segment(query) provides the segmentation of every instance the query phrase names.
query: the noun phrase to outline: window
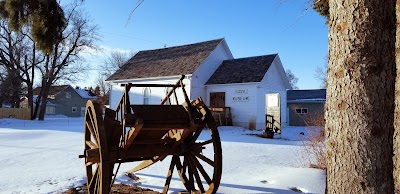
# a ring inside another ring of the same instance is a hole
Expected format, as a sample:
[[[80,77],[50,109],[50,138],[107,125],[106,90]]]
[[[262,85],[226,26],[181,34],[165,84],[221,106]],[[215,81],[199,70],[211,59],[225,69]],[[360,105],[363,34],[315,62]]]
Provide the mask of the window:
[[[295,110],[297,114],[308,114],[308,108],[296,108]]]
[[[171,87],[167,87],[166,89],[165,87],[165,97],[168,95],[169,91],[173,90],[172,89]],[[165,105],[171,105],[172,97],[171,99],[172,95],[171,95],[165,103]]]
[[[66,98],[71,98],[71,92],[66,92]]]
[[[210,107],[225,107],[225,92],[211,92],[210,95]]]
[[[150,95],[150,91],[149,88],[145,88],[143,92],[143,104],[149,104]]]
[[[76,113],[77,111],[77,107],[72,107],[72,113]]]
[[[46,114],[55,114],[55,107],[51,106],[46,106]]]

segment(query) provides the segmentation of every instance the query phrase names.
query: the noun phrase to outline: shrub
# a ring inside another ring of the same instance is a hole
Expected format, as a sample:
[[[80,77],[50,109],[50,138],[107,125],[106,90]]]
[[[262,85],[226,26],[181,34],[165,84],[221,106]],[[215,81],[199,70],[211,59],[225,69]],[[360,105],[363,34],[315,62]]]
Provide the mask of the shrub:
[[[248,127],[248,129],[253,130],[257,129],[256,128],[256,120],[254,116],[251,116],[249,120]]]
[[[323,116],[320,116],[313,119],[312,126],[309,125],[307,128],[308,132],[307,139],[303,142],[305,154],[309,162],[309,167],[314,168],[322,169],[326,169],[326,159],[325,138],[325,132],[324,127],[325,123],[324,118]]]

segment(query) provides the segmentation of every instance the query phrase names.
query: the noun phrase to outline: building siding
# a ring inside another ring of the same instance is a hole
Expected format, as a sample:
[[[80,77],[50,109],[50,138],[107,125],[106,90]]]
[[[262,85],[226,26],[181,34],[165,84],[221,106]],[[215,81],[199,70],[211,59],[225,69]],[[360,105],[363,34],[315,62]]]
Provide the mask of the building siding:
[[[319,126],[324,123],[324,102],[314,102],[298,103],[300,102],[294,103],[290,103],[289,101],[288,105],[289,109],[289,125],[292,126]],[[307,108],[309,113],[305,114],[300,114],[296,113],[296,109],[298,109],[299,108]]]
[[[211,85],[207,85],[207,97],[206,104],[209,105],[210,103],[209,99],[209,94],[213,92],[225,92],[225,107],[230,107],[231,111],[232,121],[233,125],[242,127],[249,128],[249,122],[251,121],[257,124],[256,127],[257,129],[261,129],[262,123],[255,110],[257,109],[257,83],[248,83],[246,84],[231,84]],[[245,100],[237,100],[239,99],[247,99]],[[239,91],[246,91],[244,92],[237,92]]]
[[[59,114],[64,115],[70,117],[80,117],[82,116],[81,111],[82,107],[85,108],[88,99],[84,99],[71,87],[67,87],[67,88],[56,95],[54,100],[51,100],[51,103],[55,104],[55,114]],[[70,98],[66,98],[67,92],[68,92],[72,93]],[[72,107],[76,107],[76,112],[72,112]]]
[[[110,108],[115,110],[116,109],[121,98],[123,94],[124,88],[120,85],[124,83],[145,84],[175,84],[179,80],[180,76],[173,77],[158,78],[144,79],[140,79],[127,81],[113,82],[111,83],[110,102]],[[159,88],[152,87],[154,88],[150,88],[149,104],[160,104],[161,101],[166,95],[167,88],[163,87]],[[132,104],[143,104],[144,90],[146,88],[140,87],[132,87],[129,92],[130,102]],[[185,89],[190,97],[191,87],[190,76],[186,76],[188,77],[183,80],[184,86],[185,84]],[[178,99],[178,103],[181,104],[185,101],[183,93],[181,88],[178,88],[176,91]],[[175,100],[172,100],[172,104],[176,104]]]
[[[233,59],[233,57],[231,53],[227,47],[225,40],[223,40],[210,54],[206,59],[200,66],[193,74],[191,78],[191,90],[192,92],[190,96],[191,99],[195,99],[201,96],[204,100],[207,97],[205,87],[204,85],[213,74],[219,66],[223,61],[229,59]]]

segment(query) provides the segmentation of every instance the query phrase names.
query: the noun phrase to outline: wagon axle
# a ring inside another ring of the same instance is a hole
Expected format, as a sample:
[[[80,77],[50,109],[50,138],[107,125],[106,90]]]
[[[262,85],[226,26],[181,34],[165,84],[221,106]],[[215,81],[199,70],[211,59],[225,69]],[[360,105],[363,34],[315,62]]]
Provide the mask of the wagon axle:
[[[198,154],[206,147],[202,146],[198,146],[202,144],[196,144],[197,146],[188,147],[183,145],[178,146],[173,148],[155,147],[151,148],[147,146],[142,146],[138,147],[134,150],[130,150],[126,151],[122,150],[116,152],[110,153],[110,160],[116,163],[121,163],[121,161],[140,161],[135,158],[140,158],[149,157],[147,158],[155,157],[161,155],[165,155],[184,156],[192,152]],[[92,162],[96,163],[100,162],[100,151],[97,147],[96,149],[90,149],[86,150],[84,154],[79,156],[79,158],[85,158],[87,162]]]

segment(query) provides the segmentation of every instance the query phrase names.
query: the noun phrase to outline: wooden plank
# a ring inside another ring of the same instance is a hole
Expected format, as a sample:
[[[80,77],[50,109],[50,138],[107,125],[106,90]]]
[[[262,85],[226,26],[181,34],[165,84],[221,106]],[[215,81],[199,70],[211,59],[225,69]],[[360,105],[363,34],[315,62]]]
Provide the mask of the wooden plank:
[[[136,145],[137,144],[147,145],[162,144],[168,143],[172,141],[174,141],[169,138],[159,139],[143,139],[145,138],[140,139],[136,138],[134,142],[132,143]]]
[[[148,167],[157,162],[161,160],[165,159],[166,155],[162,155],[164,156],[158,156],[151,158],[153,159],[145,160],[138,165],[132,169],[124,173],[127,175],[131,173],[133,173]]]
[[[107,141],[107,145],[111,148],[114,147],[120,143],[120,141],[123,131],[121,123],[113,118],[105,116],[104,119],[104,126],[106,134]]]
[[[129,148],[133,141],[139,133],[141,130],[143,126],[143,120],[141,119],[136,119],[136,123],[135,126],[130,129],[126,137],[126,140],[125,149],[129,149]]]
[[[165,155],[180,155],[182,151],[180,147],[175,147],[175,148],[163,145],[156,146],[154,145],[140,145],[132,144],[129,149],[124,152],[120,153],[121,159],[137,158],[144,157],[164,156]]]
[[[143,126],[143,130],[150,131],[161,131],[159,130],[167,131],[173,129],[180,129],[189,128],[190,126],[189,124],[185,123],[184,124],[178,123],[144,123]]]

